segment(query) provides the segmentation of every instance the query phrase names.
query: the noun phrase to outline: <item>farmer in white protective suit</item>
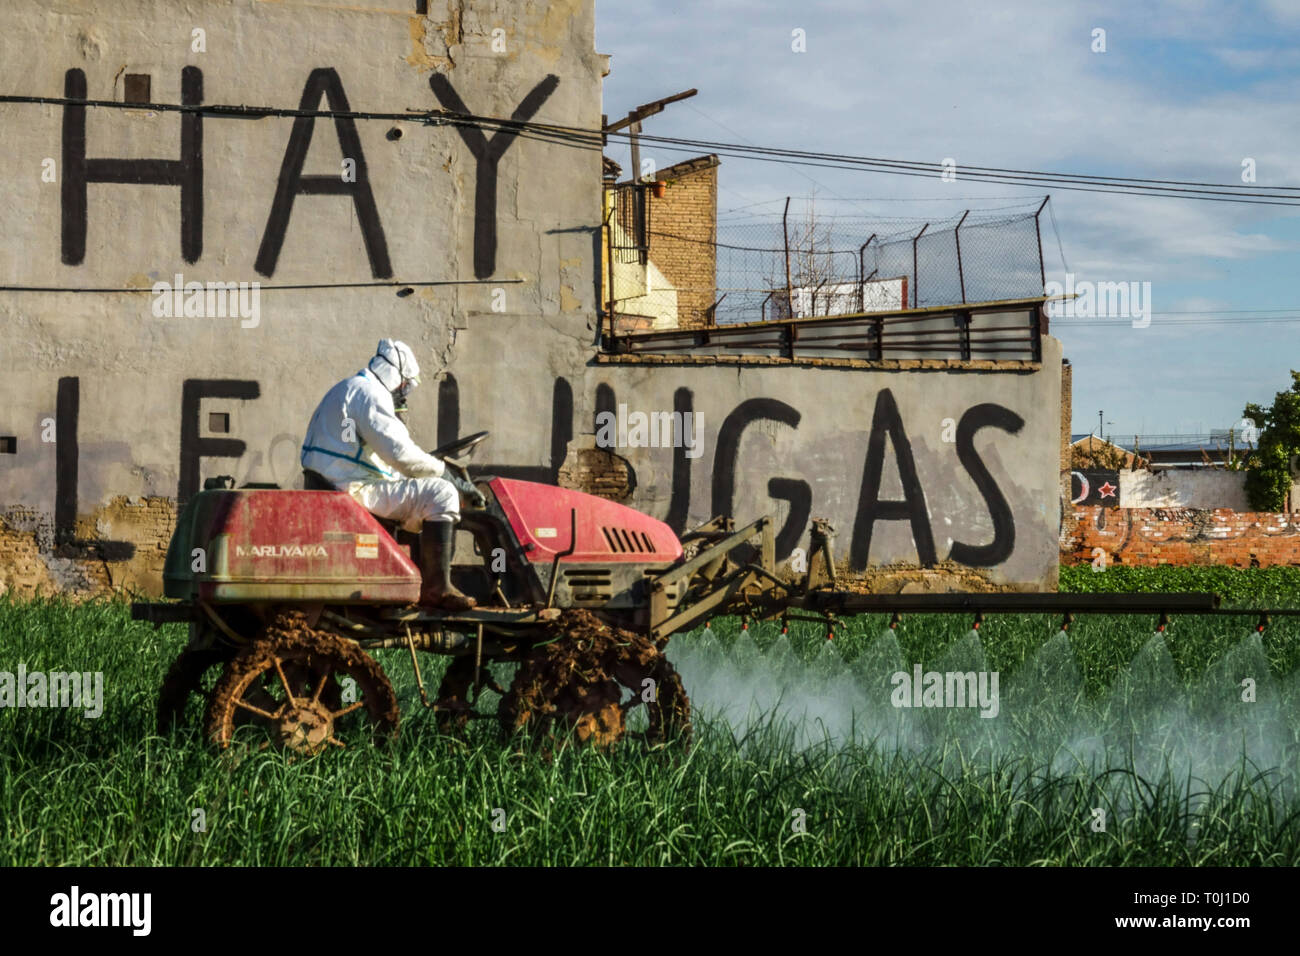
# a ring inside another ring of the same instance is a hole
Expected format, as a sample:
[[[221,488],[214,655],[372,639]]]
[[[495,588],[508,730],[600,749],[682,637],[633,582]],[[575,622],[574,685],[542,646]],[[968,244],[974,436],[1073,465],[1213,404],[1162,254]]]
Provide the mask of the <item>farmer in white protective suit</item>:
[[[300,457],[308,487],[330,487],[345,491],[374,515],[398,522],[406,531],[419,533],[422,583],[419,605],[450,610],[472,609],[476,602],[451,585],[450,573],[461,492],[473,500],[480,498],[459,462],[449,458],[454,470],[415,444],[397,411],[405,412],[406,394],[418,383],[419,367],[411,348],[402,342],[384,338],[365,369],[333,386],[319,403],[307,431]]]

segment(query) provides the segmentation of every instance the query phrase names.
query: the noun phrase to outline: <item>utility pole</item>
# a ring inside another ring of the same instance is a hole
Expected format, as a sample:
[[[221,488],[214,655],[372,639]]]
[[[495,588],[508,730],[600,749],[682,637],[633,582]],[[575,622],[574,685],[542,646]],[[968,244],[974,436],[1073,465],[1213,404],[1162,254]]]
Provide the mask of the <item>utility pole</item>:
[[[607,134],[628,128],[631,153],[632,171],[632,182],[641,183],[640,155],[638,135],[641,131],[641,121],[650,116],[662,112],[666,105],[695,96],[699,92],[695,89],[692,89],[637,107],[629,112],[625,118],[614,123],[604,126],[603,132],[607,141]]]
[[[642,119],[663,111],[665,105],[695,96],[698,91],[694,88],[638,107],[630,111],[624,119],[608,124],[606,116],[602,115],[602,147],[607,146],[609,134],[627,128],[630,144],[632,169],[630,180],[636,190],[633,194],[632,207],[636,221],[636,241],[643,266],[649,261],[648,195],[638,188],[642,180],[639,140]],[[615,183],[609,212],[610,220],[607,228],[607,272],[609,284],[608,312],[611,338],[615,335],[615,266],[613,252],[614,220],[617,216],[620,190]]]
[[[1104,421],[1104,410],[1099,410],[1098,415],[1098,425],[1097,438],[1103,442],[1107,440],[1104,434],[1104,426],[1108,424],[1114,424],[1114,421]]]

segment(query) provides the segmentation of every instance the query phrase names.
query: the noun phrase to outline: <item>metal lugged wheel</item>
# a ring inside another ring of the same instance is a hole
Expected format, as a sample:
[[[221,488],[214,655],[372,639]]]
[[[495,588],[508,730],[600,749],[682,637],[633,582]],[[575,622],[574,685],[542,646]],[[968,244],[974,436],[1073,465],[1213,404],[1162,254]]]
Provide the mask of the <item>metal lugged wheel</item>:
[[[625,728],[620,689],[614,679],[593,672],[595,668],[570,668],[557,656],[542,650],[531,655],[524,661],[498,709],[498,718],[505,733],[524,732],[539,740],[567,728],[579,742],[588,742],[598,747],[607,747],[623,737]]]
[[[157,733],[165,736],[175,727],[183,725],[185,712],[192,695],[204,697],[203,679],[210,669],[221,665],[231,658],[231,652],[223,648],[212,647],[201,649],[186,648],[173,662],[163,680],[159,693],[157,708]]]
[[[381,741],[396,734],[399,720],[396,694],[378,663],[353,642],[330,633],[309,628],[301,614],[283,615],[270,625],[262,638],[231,660],[211,693],[205,720],[206,735],[220,748],[228,748],[242,724],[261,726],[271,737],[261,744],[302,754],[316,754],[332,746],[342,748],[353,742]]]
[[[437,696],[437,723],[439,731],[444,734],[453,735],[462,732],[468,723],[472,709],[469,697],[474,678],[474,660],[463,656],[452,659],[440,683]]]
[[[673,738],[689,746],[691,729],[689,700],[678,675],[654,643],[640,635],[608,626],[587,611],[568,611],[551,628],[558,635],[534,648],[524,661],[498,709],[498,719],[506,734],[521,732],[540,738],[567,731],[579,741],[605,749],[626,736],[626,713],[644,704],[648,717],[647,741],[658,744]]]
[[[632,697],[622,705],[626,712],[643,704],[649,721],[645,736],[648,742],[659,743],[675,739],[688,749],[692,740],[691,705],[680,676],[658,647],[646,637],[634,635],[629,646],[620,655],[614,672],[620,683],[632,691]]]

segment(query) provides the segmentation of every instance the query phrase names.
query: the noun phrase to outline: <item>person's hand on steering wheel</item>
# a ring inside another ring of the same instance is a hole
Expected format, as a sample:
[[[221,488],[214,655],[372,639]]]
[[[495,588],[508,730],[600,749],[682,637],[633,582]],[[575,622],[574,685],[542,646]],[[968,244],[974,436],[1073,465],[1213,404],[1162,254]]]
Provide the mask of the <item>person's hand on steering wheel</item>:
[[[447,455],[442,459],[447,466],[444,476],[459,492],[467,498],[474,507],[481,508],[486,506],[486,500],[470,479],[466,463],[462,460]]]

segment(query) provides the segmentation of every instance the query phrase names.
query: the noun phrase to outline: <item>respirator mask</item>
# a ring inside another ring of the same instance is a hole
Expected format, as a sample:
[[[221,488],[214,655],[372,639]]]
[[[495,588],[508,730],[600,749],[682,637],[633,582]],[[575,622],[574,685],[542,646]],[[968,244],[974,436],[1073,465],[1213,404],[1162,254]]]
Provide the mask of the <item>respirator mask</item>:
[[[396,390],[391,393],[394,401],[394,410],[401,421],[405,422],[409,409],[408,406],[408,396],[414,384],[411,380],[404,379],[401,385]]]

